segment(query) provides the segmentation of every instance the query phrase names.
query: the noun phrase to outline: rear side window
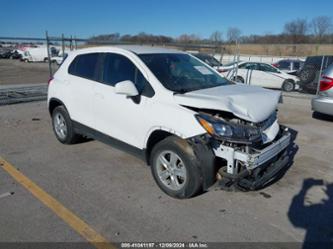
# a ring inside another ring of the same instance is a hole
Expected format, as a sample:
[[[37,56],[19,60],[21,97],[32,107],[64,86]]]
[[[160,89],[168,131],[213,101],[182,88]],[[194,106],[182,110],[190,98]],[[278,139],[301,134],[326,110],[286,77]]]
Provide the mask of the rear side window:
[[[89,53],[91,54],[86,54],[78,55],[73,61],[69,67],[69,68],[68,72],[73,75],[81,77],[92,80],[97,80],[97,76],[96,72],[98,59],[99,57],[99,53]]]

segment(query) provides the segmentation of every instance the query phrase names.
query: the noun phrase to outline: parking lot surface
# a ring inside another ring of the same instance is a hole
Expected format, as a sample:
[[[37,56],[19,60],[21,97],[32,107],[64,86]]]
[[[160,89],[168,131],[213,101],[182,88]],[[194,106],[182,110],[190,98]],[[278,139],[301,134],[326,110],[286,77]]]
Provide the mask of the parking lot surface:
[[[153,180],[149,167],[136,158],[96,141],[92,141],[75,145],[63,145],[58,142],[52,132],[50,119],[45,102],[38,102],[0,107],[0,156],[21,172],[106,239],[113,242],[136,241],[182,241],[229,242],[299,242],[315,238],[317,229],[322,236],[333,239],[332,222],[323,224],[323,220],[332,217],[332,209],[322,206],[323,200],[328,199],[325,184],[333,183],[333,144],[332,121],[311,118],[310,98],[285,97],[279,112],[280,121],[297,132],[294,161],[289,169],[279,181],[264,189],[251,192],[228,192],[214,189],[189,200],[177,200],[169,197],[161,192]],[[4,169],[0,166],[0,195],[4,193],[13,193],[0,198],[0,241],[25,241],[36,242],[85,241],[84,237],[79,234],[8,174]],[[309,214],[304,210],[308,207],[317,204],[322,215],[317,220],[309,219],[308,224],[303,224],[302,219],[306,220]],[[295,196],[304,192],[304,184],[314,182],[315,178],[318,182],[308,190],[303,203],[295,203]]]

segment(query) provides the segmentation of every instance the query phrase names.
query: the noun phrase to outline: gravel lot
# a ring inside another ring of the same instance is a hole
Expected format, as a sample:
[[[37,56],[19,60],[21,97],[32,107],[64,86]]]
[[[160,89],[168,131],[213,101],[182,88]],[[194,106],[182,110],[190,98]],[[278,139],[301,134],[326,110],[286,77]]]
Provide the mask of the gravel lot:
[[[25,63],[18,60],[0,59],[0,85],[19,84],[43,83],[47,82],[49,78],[49,72],[48,63],[39,62],[33,63]],[[52,65],[53,70],[56,70],[58,66],[56,65]]]
[[[299,242],[315,240],[333,240],[333,194],[328,198],[325,185],[310,186],[309,190],[303,197],[304,187],[315,179],[323,180],[326,184],[333,182],[333,144],[332,121],[313,119],[310,107],[310,99],[285,97],[279,113],[280,122],[297,131],[296,147],[297,152],[292,165],[282,179],[267,188],[253,192],[227,192],[214,189],[190,200],[175,200],[162,193],[153,181],[149,168],[141,161],[125,153],[96,141],[68,146],[60,144],[53,135],[45,102],[38,102],[0,107],[0,156],[10,162],[24,174],[109,240],[113,242],[136,241],[181,241],[230,242]],[[13,191],[14,194],[0,199],[0,241],[85,241],[82,237],[76,233],[65,223],[14,180],[0,167],[0,194]]]

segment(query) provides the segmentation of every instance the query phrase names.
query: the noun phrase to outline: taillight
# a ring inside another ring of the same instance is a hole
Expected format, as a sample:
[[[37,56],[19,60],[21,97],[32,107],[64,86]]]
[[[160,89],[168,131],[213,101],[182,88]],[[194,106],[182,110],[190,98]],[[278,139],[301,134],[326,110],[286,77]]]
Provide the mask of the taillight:
[[[328,76],[323,76],[320,81],[320,91],[324,91],[328,90],[333,87],[333,78],[327,77]]]
[[[53,77],[50,77],[48,81],[48,86],[50,84],[53,79]]]
[[[229,70],[225,69],[218,69],[217,71],[221,73],[227,72]]]
[[[275,63],[273,64],[271,65],[278,68],[279,64]]]

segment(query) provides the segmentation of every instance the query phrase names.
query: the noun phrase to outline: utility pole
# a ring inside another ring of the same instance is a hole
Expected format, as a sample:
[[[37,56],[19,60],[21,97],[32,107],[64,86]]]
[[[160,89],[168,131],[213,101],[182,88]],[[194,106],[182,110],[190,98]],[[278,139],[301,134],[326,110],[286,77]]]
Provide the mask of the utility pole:
[[[51,63],[50,47],[49,40],[48,31],[47,30],[45,34],[46,34],[47,51],[48,59],[49,69],[49,73],[51,79],[53,75]]]
[[[65,56],[65,39],[64,41],[65,37],[64,39],[64,34],[62,34],[62,56],[64,60]]]

